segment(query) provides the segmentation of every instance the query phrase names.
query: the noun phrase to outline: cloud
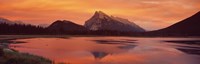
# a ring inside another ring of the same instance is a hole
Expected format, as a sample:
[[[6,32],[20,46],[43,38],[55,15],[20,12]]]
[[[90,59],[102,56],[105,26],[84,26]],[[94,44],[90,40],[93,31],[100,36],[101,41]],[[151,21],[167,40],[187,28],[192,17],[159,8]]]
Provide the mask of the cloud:
[[[200,0],[83,0],[33,0],[1,0],[0,3],[1,4],[0,9],[0,15],[1,17],[5,17],[14,20],[20,20],[27,21],[27,23],[35,23],[33,24],[45,23],[49,24],[58,19],[64,19],[71,20],[77,23],[82,24],[89,18],[90,18],[95,11],[100,10],[110,15],[112,15],[125,18],[138,24],[147,29],[153,30],[160,29],[164,27],[168,26],[177,22],[192,15],[198,11],[200,11],[200,3],[199,5]]]

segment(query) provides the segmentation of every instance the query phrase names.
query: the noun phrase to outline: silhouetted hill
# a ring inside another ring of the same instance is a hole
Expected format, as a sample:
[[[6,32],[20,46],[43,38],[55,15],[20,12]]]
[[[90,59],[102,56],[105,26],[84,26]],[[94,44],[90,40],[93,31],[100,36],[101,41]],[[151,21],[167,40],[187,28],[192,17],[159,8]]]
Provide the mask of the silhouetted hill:
[[[146,35],[152,35],[157,36],[155,35],[164,36],[200,36],[200,12],[197,13],[190,17],[181,21],[166,28],[159,30],[150,32]]]
[[[61,21],[62,20],[58,20],[56,21],[49,26],[48,29],[51,31],[49,32],[53,32],[55,34],[80,34],[87,31],[87,30],[84,26],[76,24],[70,21],[65,20]]]

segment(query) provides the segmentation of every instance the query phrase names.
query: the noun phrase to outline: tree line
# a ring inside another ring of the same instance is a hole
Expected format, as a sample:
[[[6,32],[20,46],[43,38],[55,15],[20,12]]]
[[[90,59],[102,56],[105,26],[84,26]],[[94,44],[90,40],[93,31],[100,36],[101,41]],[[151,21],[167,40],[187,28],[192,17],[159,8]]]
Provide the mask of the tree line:
[[[3,35],[10,35],[14,34],[18,35],[29,34],[44,34],[48,32],[49,31],[45,28],[38,26],[36,26],[28,24],[14,24],[0,23],[0,34]]]
[[[78,30],[74,29],[76,30],[62,31],[63,30],[57,31],[48,29],[48,27],[44,28],[46,27],[42,27],[29,24],[14,24],[0,23],[0,35],[103,35],[101,36],[108,35],[117,35],[115,36],[125,35],[130,36],[128,35],[133,35],[133,33],[131,32],[121,32],[117,31],[103,30],[94,31],[86,30]]]

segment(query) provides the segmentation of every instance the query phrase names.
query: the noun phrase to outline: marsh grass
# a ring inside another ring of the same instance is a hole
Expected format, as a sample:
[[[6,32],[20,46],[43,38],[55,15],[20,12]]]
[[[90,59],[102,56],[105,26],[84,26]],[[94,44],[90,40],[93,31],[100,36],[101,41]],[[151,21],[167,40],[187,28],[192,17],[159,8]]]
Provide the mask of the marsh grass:
[[[0,64],[52,64],[52,61],[48,59],[41,57],[33,55],[26,53],[21,53],[14,51],[4,50],[3,53],[4,51],[4,55],[0,57]]]

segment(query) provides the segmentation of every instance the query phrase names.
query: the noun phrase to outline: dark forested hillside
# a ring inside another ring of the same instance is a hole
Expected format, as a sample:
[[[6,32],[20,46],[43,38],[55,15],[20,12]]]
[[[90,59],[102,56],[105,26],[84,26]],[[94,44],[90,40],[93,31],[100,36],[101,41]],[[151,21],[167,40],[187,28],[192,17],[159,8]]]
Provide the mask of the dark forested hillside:
[[[44,28],[37,26],[32,25],[18,24],[14,24],[0,23],[0,33],[1,35],[16,34],[47,34],[48,32],[49,31],[45,28]]]
[[[183,20],[168,27],[160,30],[150,32],[146,33],[146,35],[157,36],[200,36],[200,10],[199,12],[195,14],[190,17]]]

